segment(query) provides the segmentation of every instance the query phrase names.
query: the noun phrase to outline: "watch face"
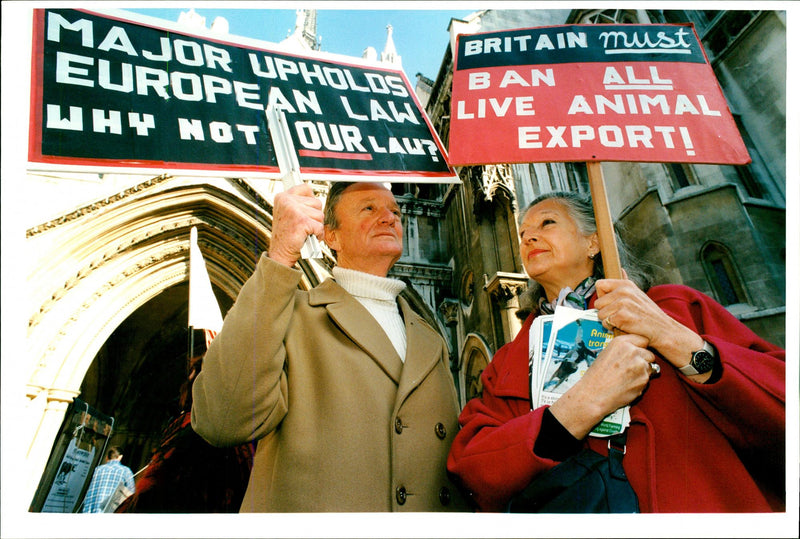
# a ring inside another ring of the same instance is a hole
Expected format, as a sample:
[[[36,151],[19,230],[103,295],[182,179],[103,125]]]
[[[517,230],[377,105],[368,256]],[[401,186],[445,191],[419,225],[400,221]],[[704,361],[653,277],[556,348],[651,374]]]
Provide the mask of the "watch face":
[[[700,373],[704,373],[712,370],[714,363],[714,359],[712,355],[705,350],[701,350],[696,352],[695,352],[691,361],[691,365]]]

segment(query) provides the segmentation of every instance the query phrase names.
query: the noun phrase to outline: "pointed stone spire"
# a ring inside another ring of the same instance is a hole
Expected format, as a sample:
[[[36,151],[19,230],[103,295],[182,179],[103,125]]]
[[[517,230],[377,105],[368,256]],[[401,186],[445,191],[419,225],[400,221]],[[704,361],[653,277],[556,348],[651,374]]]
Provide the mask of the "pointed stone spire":
[[[387,27],[387,40],[384,49],[381,53],[380,58],[382,62],[401,66],[401,57],[397,52],[392,38],[393,28],[390,23]]]
[[[317,12],[314,8],[310,10],[305,10],[306,14],[303,30],[303,36],[309,44],[313,50],[319,50],[321,40],[317,35]]]
[[[320,46],[320,41],[316,34],[317,27],[316,18],[316,10],[297,9],[296,12],[296,20],[294,29],[281,44],[286,45],[299,50],[319,50]]]

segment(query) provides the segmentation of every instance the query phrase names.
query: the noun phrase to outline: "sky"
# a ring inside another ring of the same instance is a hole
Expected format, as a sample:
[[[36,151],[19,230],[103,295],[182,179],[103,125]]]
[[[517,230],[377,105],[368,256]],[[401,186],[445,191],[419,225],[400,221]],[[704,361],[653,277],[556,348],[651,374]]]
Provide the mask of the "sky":
[[[387,38],[387,24],[393,27],[392,37],[397,53],[401,56],[402,66],[410,82],[415,84],[417,72],[431,79],[435,79],[449,41],[448,26],[452,18],[463,18],[476,10],[388,9],[342,9],[317,9],[317,34],[321,39],[321,51],[360,58],[367,47],[373,47],[379,55],[384,48]],[[229,22],[229,34],[276,43],[283,41],[294,29],[296,17],[295,8],[307,7],[307,4],[285,2],[280,5],[290,5],[293,9],[261,9],[239,8],[211,9],[199,4],[194,11],[206,19],[206,28],[210,27],[215,18],[221,16]],[[143,7],[123,8],[127,11],[176,22],[181,12],[189,11],[191,4],[181,4],[180,8],[147,8]],[[369,2],[369,7],[378,7],[382,2]],[[429,6],[428,2],[414,2],[422,7]],[[216,6],[221,4],[216,2],[209,5]],[[386,2],[396,7],[395,2]]]

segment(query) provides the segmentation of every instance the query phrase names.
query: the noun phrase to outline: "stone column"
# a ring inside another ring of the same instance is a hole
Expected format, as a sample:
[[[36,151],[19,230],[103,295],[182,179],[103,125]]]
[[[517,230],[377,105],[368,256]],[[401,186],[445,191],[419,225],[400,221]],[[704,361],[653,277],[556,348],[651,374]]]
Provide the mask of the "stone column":
[[[501,316],[504,343],[510,342],[518,333],[522,324],[516,315],[519,306],[518,295],[527,288],[528,279],[527,275],[519,273],[497,272],[489,280],[487,276],[484,288],[490,295],[492,302],[496,304]]]
[[[30,436],[24,440],[28,444],[24,455],[25,461],[23,475],[15,502],[20,510],[27,511],[37,490],[42,474],[46,467],[54,441],[57,437],[65,416],[67,409],[79,392],[67,389],[45,388],[37,388],[29,385],[27,391],[29,400],[25,406],[23,414],[24,420],[22,426]]]

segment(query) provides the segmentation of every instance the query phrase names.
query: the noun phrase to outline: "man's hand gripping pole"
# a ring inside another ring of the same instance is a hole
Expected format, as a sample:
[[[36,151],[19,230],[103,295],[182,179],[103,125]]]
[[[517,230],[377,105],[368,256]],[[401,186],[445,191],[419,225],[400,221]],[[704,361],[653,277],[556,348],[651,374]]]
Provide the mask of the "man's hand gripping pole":
[[[268,105],[266,109],[269,130],[278,163],[282,181],[286,190],[302,182],[299,164],[294,146],[284,112],[277,107],[277,94],[271,89],[269,94]],[[303,259],[322,258],[321,246],[316,236],[309,235],[301,249],[301,255]]]

